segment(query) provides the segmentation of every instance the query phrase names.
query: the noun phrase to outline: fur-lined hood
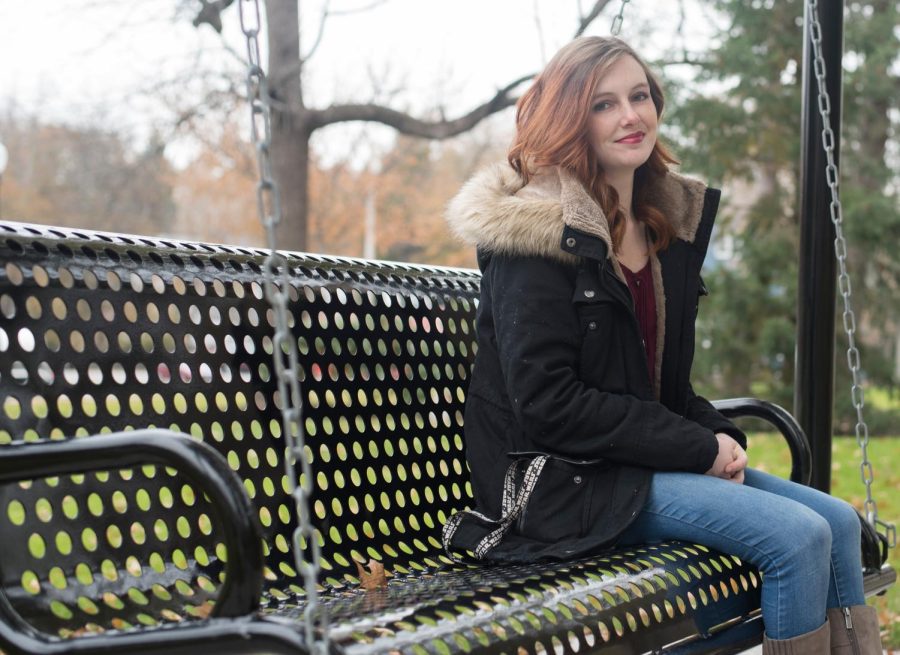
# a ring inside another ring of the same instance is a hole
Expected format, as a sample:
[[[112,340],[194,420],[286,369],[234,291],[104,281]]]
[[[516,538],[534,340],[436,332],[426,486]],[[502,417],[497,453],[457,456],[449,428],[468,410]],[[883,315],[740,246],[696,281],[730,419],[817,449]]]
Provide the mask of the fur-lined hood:
[[[505,162],[487,167],[472,177],[449,203],[446,216],[451,229],[460,239],[488,252],[530,256],[537,255],[573,264],[578,258],[561,248],[562,233],[567,226],[601,239],[607,244],[608,257],[613,252],[608,221],[601,208],[577,179],[563,168],[548,169],[533,177],[529,184],[524,185],[519,175]],[[649,191],[651,203],[662,211],[674,224],[677,238],[693,243],[702,216],[706,187],[702,182],[671,172]]]

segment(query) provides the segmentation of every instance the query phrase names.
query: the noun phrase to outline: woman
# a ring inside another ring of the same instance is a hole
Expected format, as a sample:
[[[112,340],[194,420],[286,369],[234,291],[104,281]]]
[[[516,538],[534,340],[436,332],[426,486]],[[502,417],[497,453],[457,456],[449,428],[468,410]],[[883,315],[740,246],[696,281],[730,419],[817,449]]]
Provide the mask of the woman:
[[[479,515],[461,516],[448,524],[447,540],[498,562],[575,557],[609,546],[673,539],[692,541],[738,555],[763,570],[762,607],[766,630],[764,653],[852,652],[881,653],[876,614],[863,603],[859,517],[849,505],[826,494],[747,468],[746,436],[691,389],[690,379],[698,298],[706,292],[700,276],[720,193],[668,170],[677,161],[659,141],[658,128],[665,101],[658,81],[631,48],[616,38],[587,37],[568,44],[550,62],[518,104],[516,137],[506,164],[483,171],[467,183],[448,208],[448,219],[455,233],[476,245],[483,278],[477,319],[478,351],[469,387],[465,418],[467,453]],[[506,473],[519,477],[519,495],[512,498]]]

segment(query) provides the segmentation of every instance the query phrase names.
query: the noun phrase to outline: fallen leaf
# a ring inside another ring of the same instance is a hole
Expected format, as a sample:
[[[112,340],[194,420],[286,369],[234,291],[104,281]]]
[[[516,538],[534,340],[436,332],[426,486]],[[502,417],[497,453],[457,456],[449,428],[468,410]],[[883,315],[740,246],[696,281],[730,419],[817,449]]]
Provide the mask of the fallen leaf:
[[[382,589],[387,587],[387,578],[390,574],[384,570],[384,565],[371,558],[366,565],[367,571],[360,562],[355,561],[358,570],[360,582],[360,586],[368,591]]]
[[[103,633],[104,629],[100,626],[94,625],[89,625],[76,629],[71,632],[69,636],[74,637],[95,634]]]

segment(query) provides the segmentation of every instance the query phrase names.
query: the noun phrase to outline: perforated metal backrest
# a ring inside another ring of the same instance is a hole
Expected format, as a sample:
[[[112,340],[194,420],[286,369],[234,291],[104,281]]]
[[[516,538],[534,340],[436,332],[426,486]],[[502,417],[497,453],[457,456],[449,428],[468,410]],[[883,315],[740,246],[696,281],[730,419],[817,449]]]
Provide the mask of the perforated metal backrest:
[[[147,427],[165,427],[185,432],[216,447],[241,477],[258,510],[267,549],[266,589],[274,599],[289,599],[302,593],[289,553],[293,521],[283,468],[277,388],[271,374],[271,313],[262,293],[262,251],[0,223],[0,441],[52,439]],[[396,571],[433,566],[441,560],[439,533],[443,518],[470,501],[462,438],[463,402],[474,349],[474,317],[479,279],[477,272],[295,255],[291,305],[302,370],[307,453],[316,475],[312,514],[323,544],[324,584],[355,584],[355,560],[377,559]],[[218,542],[202,494],[168,470],[144,469],[7,485],[0,492],[0,561],[5,589],[25,614],[69,627],[177,620],[178,606],[201,607],[218,584],[224,548]],[[71,592],[73,580],[90,583],[85,596]]]

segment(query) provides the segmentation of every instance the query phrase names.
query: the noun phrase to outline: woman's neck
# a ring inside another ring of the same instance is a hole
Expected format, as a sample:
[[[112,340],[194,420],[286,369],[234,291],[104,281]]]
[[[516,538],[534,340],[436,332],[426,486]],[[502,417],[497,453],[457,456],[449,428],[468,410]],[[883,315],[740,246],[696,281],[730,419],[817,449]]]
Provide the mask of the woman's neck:
[[[630,221],[634,219],[631,212],[634,183],[634,171],[624,171],[620,173],[605,173],[605,182],[615,189],[617,194],[619,207]]]
[[[605,178],[606,183],[613,187],[617,192],[619,208],[625,218],[624,232],[616,250],[616,255],[620,263],[632,271],[637,272],[643,269],[647,263],[649,255],[648,245],[645,228],[634,218],[632,211],[632,204],[634,184],[634,171],[623,171],[621,175],[607,174]]]

